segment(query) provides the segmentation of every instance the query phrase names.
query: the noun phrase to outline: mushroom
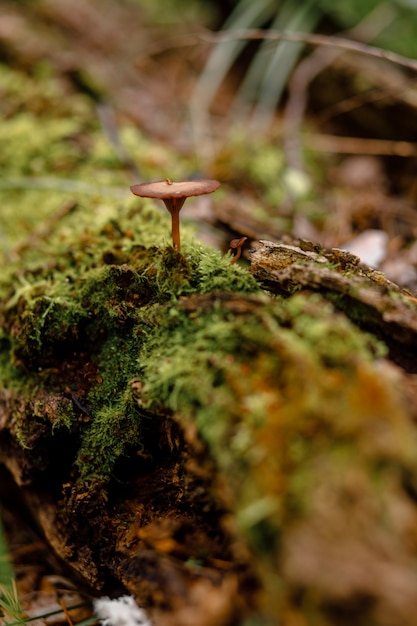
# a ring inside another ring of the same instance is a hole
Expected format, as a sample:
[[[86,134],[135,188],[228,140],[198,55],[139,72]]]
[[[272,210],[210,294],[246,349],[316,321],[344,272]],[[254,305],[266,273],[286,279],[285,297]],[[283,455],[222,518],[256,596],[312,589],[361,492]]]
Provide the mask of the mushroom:
[[[130,187],[132,193],[140,197],[161,199],[170,213],[172,220],[172,233],[173,247],[179,252],[181,248],[180,243],[179,213],[187,197],[213,193],[221,184],[216,180],[205,179],[190,181],[173,182],[168,178],[164,180],[148,183],[137,184]]]
[[[242,250],[242,247],[245,242],[248,238],[247,237],[243,237],[239,239],[235,239],[231,240],[229,245],[231,249],[236,249],[237,251],[236,253],[230,262],[230,264],[233,264],[240,258]]]

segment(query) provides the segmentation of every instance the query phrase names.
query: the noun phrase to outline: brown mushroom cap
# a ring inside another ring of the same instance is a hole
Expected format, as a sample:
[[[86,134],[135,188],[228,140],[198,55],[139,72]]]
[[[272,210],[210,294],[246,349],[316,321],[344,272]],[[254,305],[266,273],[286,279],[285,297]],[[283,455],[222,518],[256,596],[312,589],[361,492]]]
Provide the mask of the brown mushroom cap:
[[[230,241],[230,245],[229,243],[230,248],[235,249],[240,247],[245,243],[248,238],[248,237],[243,236],[245,237],[243,237],[239,239],[234,239]]]
[[[185,198],[191,196],[196,196],[210,193],[216,190],[221,185],[217,180],[205,179],[190,181],[173,182],[165,180],[148,183],[137,184],[130,187],[132,193],[138,196],[148,198],[155,198],[163,200],[173,198]]]

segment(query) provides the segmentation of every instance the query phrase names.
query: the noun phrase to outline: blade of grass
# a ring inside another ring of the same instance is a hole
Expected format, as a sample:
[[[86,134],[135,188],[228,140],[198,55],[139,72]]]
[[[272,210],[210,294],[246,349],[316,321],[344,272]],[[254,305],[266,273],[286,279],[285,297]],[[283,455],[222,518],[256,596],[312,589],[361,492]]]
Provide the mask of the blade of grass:
[[[8,549],[5,535],[2,522],[0,517],[0,585],[6,585],[10,584],[13,579],[13,569],[10,561]]]
[[[211,53],[195,87],[190,102],[190,113],[195,142],[199,152],[204,151],[209,152],[211,140],[209,130],[210,106],[217,91],[224,79],[245,46],[248,42],[241,40],[233,40],[216,45]],[[250,0],[241,0],[224,25],[225,30],[232,32],[236,30],[260,26],[274,14],[276,3],[272,0],[258,0],[254,2]]]
[[[25,624],[23,612],[20,603],[14,574],[9,555],[8,547],[2,523],[0,518],[0,608],[4,614],[6,614],[15,620],[15,624],[20,626]]]
[[[24,626],[26,621],[21,607],[17,589],[15,580],[14,579],[8,584],[0,584],[0,607],[4,613],[11,617],[14,621],[13,623],[17,626]],[[8,626],[9,622],[7,622]]]
[[[7,626],[20,626],[21,624],[25,624],[41,619],[46,619],[65,612],[63,609],[56,609],[56,610],[30,617],[26,617],[23,621],[19,620],[7,623]],[[97,623],[98,619],[94,615],[81,621],[77,623],[76,626],[86,626],[89,624]],[[88,606],[90,606],[91,602],[84,602],[71,606],[67,607],[67,611],[69,611]]]
[[[251,121],[251,126],[256,133],[262,133],[266,132],[272,121],[274,114],[290,75],[305,44],[296,44],[285,41],[280,42],[276,47],[271,49],[270,42],[264,41],[262,45],[270,58],[266,61],[261,49],[252,63],[254,74],[261,77]],[[317,7],[315,0],[311,0],[294,10],[293,2],[287,2],[272,24],[271,29],[284,29],[288,32],[300,30],[304,32],[313,32],[322,15],[321,11]],[[241,95],[247,99],[244,90]]]

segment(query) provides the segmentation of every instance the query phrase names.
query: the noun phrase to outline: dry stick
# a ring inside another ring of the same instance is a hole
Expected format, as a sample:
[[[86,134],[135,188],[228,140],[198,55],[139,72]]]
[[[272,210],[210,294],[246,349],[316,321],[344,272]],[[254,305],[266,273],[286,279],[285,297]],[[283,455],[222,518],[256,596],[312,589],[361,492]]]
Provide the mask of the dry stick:
[[[298,32],[288,32],[273,30],[251,29],[242,29],[213,32],[206,30],[202,32],[163,40],[147,48],[146,52],[137,59],[135,65],[139,65],[145,60],[175,48],[200,45],[204,43],[215,44],[238,40],[262,40],[267,39],[273,42],[282,40],[319,46],[334,47],[385,60],[417,72],[417,61],[399,54],[342,37]]]
[[[269,31],[258,29],[241,29],[243,30],[224,31],[220,31],[216,33],[206,33],[198,35],[198,38],[204,41],[212,43],[219,43],[237,40],[265,40],[277,41],[281,40],[305,43],[317,46],[328,46],[335,47],[385,60],[407,68],[417,72],[417,61],[399,54],[342,37],[294,32],[286,32],[273,30]]]
[[[69,626],[74,626],[72,619],[68,610],[63,600],[61,598],[59,601],[59,605],[61,606]]]
[[[329,105],[318,113],[315,120],[317,126],[321,126],[335,117],[355,110],[366,105],[379,102],[385,100],[391,96],[392,91],[387,88],[378,86],[369,91],[354,94],[330,105]],[[404,85],[403,90],[407,89]]]
[[[379,155],[403,157],[407,158],[417,156],[417,143],[397,140],[372,139],[357,137],[347,137],[312,133],[309,136],[309,144],[314,150],[344,154],[354,154]]]

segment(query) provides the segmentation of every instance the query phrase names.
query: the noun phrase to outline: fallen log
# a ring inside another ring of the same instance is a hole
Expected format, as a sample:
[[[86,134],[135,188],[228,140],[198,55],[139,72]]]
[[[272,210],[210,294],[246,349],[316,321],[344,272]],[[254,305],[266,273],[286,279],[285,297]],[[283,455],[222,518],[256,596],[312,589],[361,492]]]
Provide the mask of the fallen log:
[[[149,613],[156,626],[248,624],[308,623],[314,614],[318,624],[413,624],[417,597],[416,491],[417,443],[412,404],[417,310],[414,298],[360,265],[350,254],[317,249],[306,242],[276,244],[261,242],[251,253],[251,271],[194,242],[185,244],[183,251],[143,244],[140,216],[116,214],[99,228],[58,226],[49,240],[26,250],[14,268],[11,264],[2,277],[0,311],[0,460],[14,479],[14,486],[53,549],[97,594],[129,591]],[[142,221],[148,225],[155,217],[147,212]]]

